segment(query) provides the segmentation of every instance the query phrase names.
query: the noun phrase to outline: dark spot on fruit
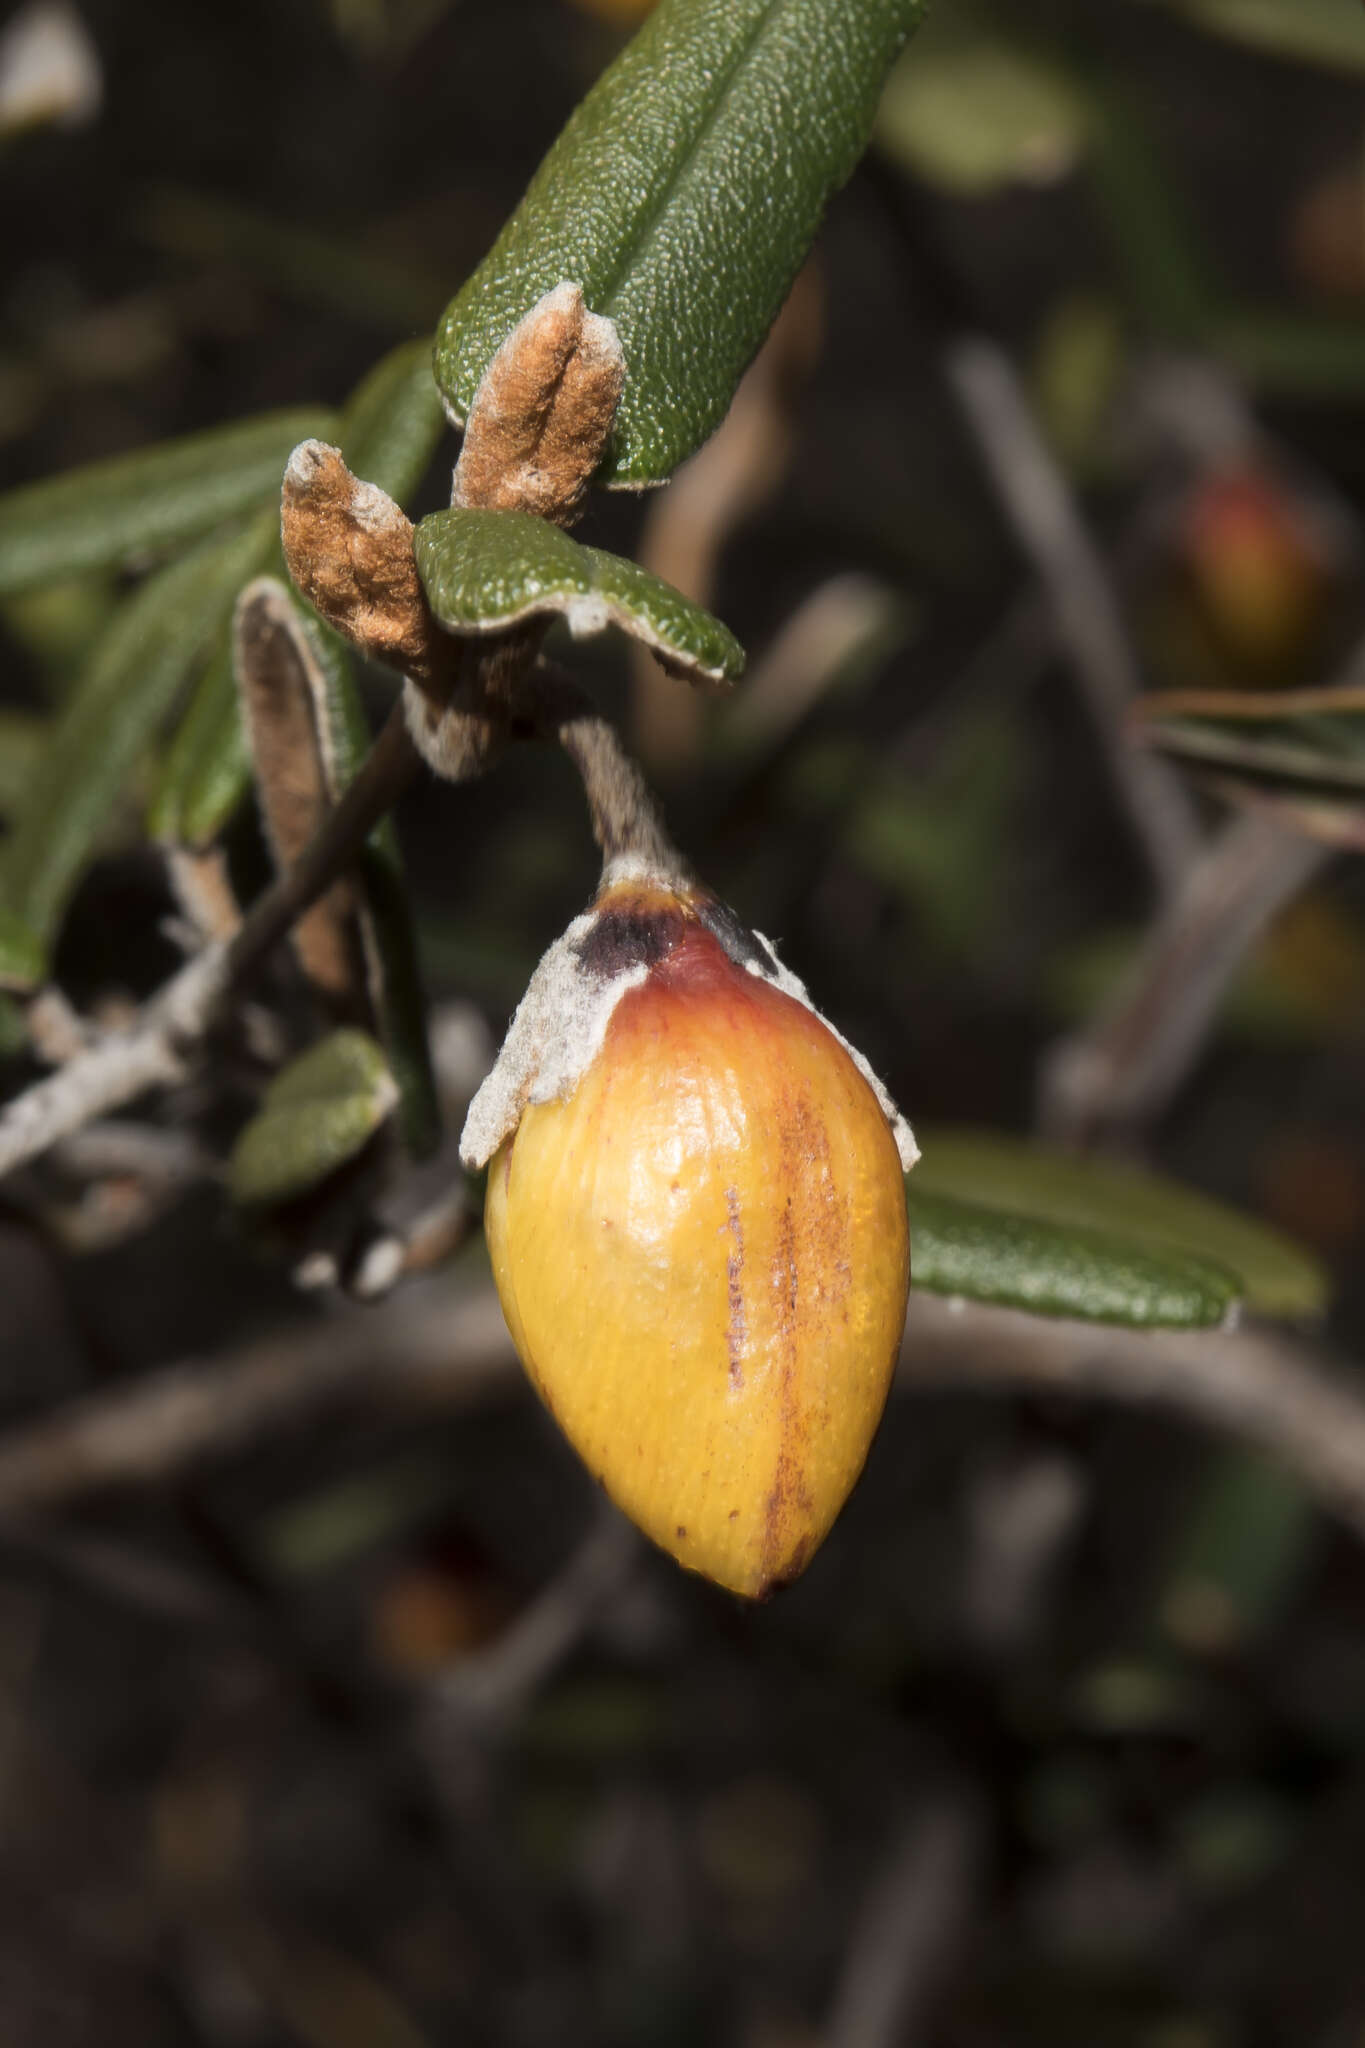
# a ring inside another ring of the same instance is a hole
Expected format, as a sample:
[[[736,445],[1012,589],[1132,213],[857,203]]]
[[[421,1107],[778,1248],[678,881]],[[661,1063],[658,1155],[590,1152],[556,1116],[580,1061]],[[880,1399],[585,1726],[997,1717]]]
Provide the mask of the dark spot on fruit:
[[[708,897],[700,900],[697,907],[700,920],[717,940],[732,962],[745,967],[756,966],[765,974],[776,977],[778,969],[774,956],[758,935],[748,928],[730,907],[717,899]]]
[[[738,1519],[740,1510],[730,1510],[728,1519],[731,1521]]]
[[[687,923],[678,909],[640,910],[615,906],[599,913],[575,950],[585,970],[606,982],[638,966],[652,967],[665,957],[686,933]]]
[[[680,1540],[687,1538],[687,1530],[686,1525],[676,1525],[676,1537]]]

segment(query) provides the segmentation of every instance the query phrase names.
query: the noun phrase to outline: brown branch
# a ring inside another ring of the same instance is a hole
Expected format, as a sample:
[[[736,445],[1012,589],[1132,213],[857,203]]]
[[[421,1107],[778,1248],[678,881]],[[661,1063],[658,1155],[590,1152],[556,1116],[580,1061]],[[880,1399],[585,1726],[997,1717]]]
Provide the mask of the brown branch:
[[[146,1484],[177,1476],[200,1460],[236,1451],[256,1435],[344,1398],[467,1400],[507,1383],[516,1361],[494,1292],[450,1275],[415,1281],[372,1309],[350,1308],[223,1358],[192,1361],[71,1405],[0,1437],[0,1518],[21,1516],[101,1488]],[[944,1300],[924,1293],[911,1295],[896,1391],[1066,1393],[1161,1409],[1210,1429],[1242,1438],[1285,1463],[1332,1513],[1365,1539],[1365,1399],[1306,1342],[1276,1328],[1251,1326],[1218,1332],[1133,1332]]]
[[[1044,1066],[1040,1122],[1054,1140],[1077,1145],[1151,1121],[1166,1106],[1188,1074],[1212,1030],[1229,984],[1267,928],[1331,857],[1331,848],[1290,832],[1272,818],[1252,813],[1231,819],[1185,876],[1177,893],[1156,921],[1122,984],[1094,1021],[1053,1048]]]
[[[1202,841],[1195,810],[1181,779],[1165,763],[1134,751],[1123,732],[1127,710],[1140,689],[1140,677],[1106,572],[1059,468],[1049,452],[1007,355],[992,343],[975,337],[957,342],[948,353],[947,370],[983,460],[1019,542],[1047,591],[1059,637],[1069,657],[1116,787],[1144,849],[1153,876],[1167,896],[1176,889]]]

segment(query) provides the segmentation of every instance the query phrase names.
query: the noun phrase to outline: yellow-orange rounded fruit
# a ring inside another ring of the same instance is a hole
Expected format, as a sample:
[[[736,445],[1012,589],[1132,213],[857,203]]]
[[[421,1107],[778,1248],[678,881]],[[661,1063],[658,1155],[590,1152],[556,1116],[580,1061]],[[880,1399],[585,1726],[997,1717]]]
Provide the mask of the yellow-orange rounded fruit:
[[[530,1104],[489,1169],[486,1233],[503,1309],[525,1366],[546,1404],[613,1500],[678,1561],[744,1596],[759,1597],[798,1575],[818,1547],[860,1473],[887,1397],[907,1304],[909,1253],[902,1166],[886,1113],[850,1053],[813,1011],[735,959],[697,914],[699,898],[658,889],[614,890],[598,926],[608,947],[625,933],[648,970],[615,1004],[600,1049],[565,1098]]]

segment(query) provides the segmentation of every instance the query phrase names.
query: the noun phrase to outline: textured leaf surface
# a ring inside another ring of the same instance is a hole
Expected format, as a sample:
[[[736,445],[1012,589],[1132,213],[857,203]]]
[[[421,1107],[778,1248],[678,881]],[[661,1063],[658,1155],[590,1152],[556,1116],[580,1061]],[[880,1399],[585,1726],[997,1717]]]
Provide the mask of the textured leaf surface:
[[[418,567],[431,607],[442,624],[456,633],[494,631],[534,615],[560,615],[577,638],[614,624],[652,648],[667,663],[712,682],[732,680],[743,671],[743,648],[720,622],[668,584],[627,559],[582,545],[546,521],[518,512],[452,509],[431,514],[416,529],[415,548]]]
[[[913,1286],[917,1289],[1054,1316],[1139,1327],[1203,1327],[1222,1323],[1241,1297],[1239,1282],[1228,1269],[1196,1258],[1140,1248],[1099,1231],[1059,1225],[917,1189],[919,1168],[907,1186]]]
[[[394,1106],[397,1090],[380,1047],[362,1031],[349,1029],[334,1032],[284,1069],[267,1091],[260,1111],[243,1129],[229,1161],[229,1185],[234,1201],[253,1206],[288,1200],[317,1185],[362,1150]]]
[[[0,850],[0,901],[27,923],[45,943],[50,941],[70,891],[132,768],[170,704],[223,629],[238,591],[268,551],[274,536],[274,513],[226,539],[215,539],[151,577],[126,604],[95,653],[73,697],[52,732],[12,835]]]
[[[714,430],[783,300],[832,193],[849,176],[867,140],[884,75],[922,10],[922,0],[664,0],[576,110],[490,253],[448,309],[438,333],[435,373],[453,419],[465,420],[484,369],[512,327],[550,289],[565,279],[580,283],[590,309],[615,321],[626,358],[627,383],[601,480],[626,487],[660,482]]]
[[[424,476],[445,426],[444,412],[433,375],[430,344],[424,339],[401,345],[382,359],[349,398],[341,419],[339,445],[352,474],[376,484],[400,504],[407,502]]]
[[[1321,1315],[1327,1306],[1327,1275],[1316,1259],[1272,1227],[1173,1180],[1109,1162],[1080,1159],[992,1131],[920,1130],[923,1156],[914,1176],[915,1192],[981,1202],[1057,1226],[1099,1229],[1147,1251],[1168,1251],[1221,1265],[1238,1275],[1247,1308],[1264,1315],[1303,1318]]]
[[[0,595],[105,565],[120,563],[196,536],[278,494],[285,464],[292,449],[302,438],[330,436],[335,430],[334,416],[317,407],[275,413],[56,476],[0,497]]]

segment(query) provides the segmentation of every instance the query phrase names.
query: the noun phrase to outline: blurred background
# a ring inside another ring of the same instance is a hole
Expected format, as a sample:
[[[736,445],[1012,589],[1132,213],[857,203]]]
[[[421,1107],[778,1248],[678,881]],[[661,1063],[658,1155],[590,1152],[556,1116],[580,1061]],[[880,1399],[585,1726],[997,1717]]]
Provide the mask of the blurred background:
[[[23,1460],[55,1459],[44,1511],[0,1528],[0,2039],[7,2048],[431,2048],[449,2042],[794,2048],[1355,2048],[1365,2040],[1365,1556],[1292,1465],[1171,1413],[936,1381],[896,1393],[861,1487],[806,1579],[749,1612],[625,1536],[513,1367],[478,1241],[377,1308],[305,1295],[227,1216],[187,1090],[136,1161],[71,1157],[6,1189],[0,1227],[0,1502],[24,1496]],[[1325,1348],[1358,1374],[1365,1336],[1365,17],[1357,0],[945,0],[888,85],[872,154],[844,192],[727,424],[664,495],[598,498],[583,535],[642,558],[718,611],[751,652],[736,698],[709,705],[604,641],[572,657],[650,767],[680,845],[869,1056],[917,1127],[979,1126],[1146,1162],[1289,1229],[1333,1275]],[[629,0],[84,0],[11,9],[0,24],[0,474],[3,487],[272,407],[339,402],[384,349],[424,332],[487,247],[564,118],[644,10]],[[538,956],[592,893],[597,859],[568,764],[528,747],[469,790],[424,783],[399,813],[454,1127]],[[65,920],[57,978],[80,1009],[116,1019],[175,968],[171,897],[133,792]],[[0,613],[0,810],[8,810],[120,587],[104,575],[8,601]],[[41,1420],[87,1394],[125,1415],[125,1453],[42,1437]],[[240,816],[236,860],[261,865],[254,818]],[[445,502],[449,438],[418,507]],[[207,1389],[199,1436],[170,1411]]]

